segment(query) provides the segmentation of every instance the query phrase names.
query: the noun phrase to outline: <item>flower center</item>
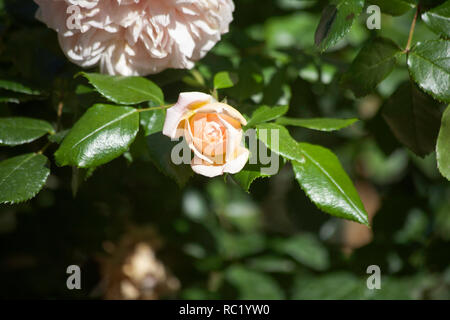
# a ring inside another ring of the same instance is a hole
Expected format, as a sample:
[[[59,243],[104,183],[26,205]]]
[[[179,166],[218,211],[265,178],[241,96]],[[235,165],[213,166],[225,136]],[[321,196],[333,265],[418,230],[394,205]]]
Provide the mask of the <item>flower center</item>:
[[[205,155],[214,157],[215,156],[225,154],[226,150],[227,136],[227,132],[226,128],[217,114],[211,113],[197,113],[189,119],[190,127],[194,145],[198,151]]]

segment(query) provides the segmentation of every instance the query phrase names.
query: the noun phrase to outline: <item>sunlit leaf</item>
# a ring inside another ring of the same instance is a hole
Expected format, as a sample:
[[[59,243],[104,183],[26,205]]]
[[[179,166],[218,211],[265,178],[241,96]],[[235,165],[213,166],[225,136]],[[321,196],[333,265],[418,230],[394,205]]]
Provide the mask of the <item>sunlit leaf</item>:
[[[437,99],[446,102],[450,102],[450,41],[444,40],[431,40],[419,43],[410,51],[408,58],[408,66],[412,77],[419,87]]]
[[[282,117],[277,119],[276,123],[283,125],[290,126],[297,126],[315,130],[324,131],[333,131],[342,129],[347,127],[353,124],[359,120],[355,118],[347,119],[320,118],[316,118],[302,119],[290,118]]]
[[[141,77],[136,77],[112,76],[94,73],[88,73],[82,72],[80,74],[87,78],[91,84],[95,87],[96,90],[106,98],[118,104],[136,104],[144,102],[151,101],[159,105],[164,105],[164,98],[162,90],[158,86],[148,79]]]
[[[0,145],[14,146],[31,142],[45,135],[54,132],[54,130],[51,124],[45,121],[36,119],[20,117],[14,117],[10,118],[0,118]]]
[[[50,173],[49,169],[46,165],[48,160],[43,154],[31,153],[14,157],[0,162],[0,203],[19,203],[33,198],[43,187]]]
[[[334,216],[358,222],[362,224],[368,225],[368,215],[352,182],[342,167],[337,157],[329,150],[320,146],[303,143],[299,143],[300,147],[304,156],[305,161],[301,162],[292,161],[292,163],[296,178],[303,190],[312,201],[322,210]]]
[[[139,128],[139,116],[137,110],[133,108],[99,104],[90,108],[77,122],[64,139],[60,147],[55,154],[55,159],[60,166],[70,165],[84,168],[95,167],[104,164],[116,158],[126,151],[134,140]]]

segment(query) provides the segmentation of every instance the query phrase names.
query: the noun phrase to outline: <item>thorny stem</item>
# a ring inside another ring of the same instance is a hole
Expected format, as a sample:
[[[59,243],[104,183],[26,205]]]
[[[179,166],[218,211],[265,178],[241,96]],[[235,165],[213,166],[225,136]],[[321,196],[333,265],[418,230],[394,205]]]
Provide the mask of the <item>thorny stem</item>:
[[[415,15],[412,22],[410,29],[408,40],[404,53],[408,53],[410,51],[411,45],[412,40],[415,28],[415,27],[420,10],[420,4],[418,4]]]

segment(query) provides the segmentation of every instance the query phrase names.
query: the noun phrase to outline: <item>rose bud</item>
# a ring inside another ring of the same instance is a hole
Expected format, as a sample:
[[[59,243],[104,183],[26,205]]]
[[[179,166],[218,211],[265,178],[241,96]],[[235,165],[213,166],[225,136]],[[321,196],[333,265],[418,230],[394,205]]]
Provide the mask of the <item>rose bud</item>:
[[[249,152],[243,145],[243,133],[242,126],[245,126],[247,122],[240,112],[227,104],[218,102],[210,95],[198,92],[187,92],[180,94],[178,101],[174,106],[167,110],[167,114],[163,130],[163,134],[173,139],[184,137],[189,147],[194,153],[194,157],[191,162],[191,166],[194,172],[209,177],[213,177],[221,175],[225,173],[236,173],[242,170],[249,158]]]

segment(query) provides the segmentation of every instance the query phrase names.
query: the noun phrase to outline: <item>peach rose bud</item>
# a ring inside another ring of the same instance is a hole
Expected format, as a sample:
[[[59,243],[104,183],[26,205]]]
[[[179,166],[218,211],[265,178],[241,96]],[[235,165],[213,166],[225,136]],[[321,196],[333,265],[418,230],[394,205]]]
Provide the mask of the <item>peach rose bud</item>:
[[[240,112],[227,104],[218,102],[210,95],[198,92],[186,92],[179,95],[178,101],[174,106],[167,110],[166,118],[163,130],[163,134],[173,139],[184,137],[189,147],[194,152],[194,157],[191,162],[191,166],[194,172],[209,177],[213,177],[228,173],[234,174],[242,170],[249,158],[249,151],[243,146],[243,133],[242,126],[245,126],[247,122]]]

